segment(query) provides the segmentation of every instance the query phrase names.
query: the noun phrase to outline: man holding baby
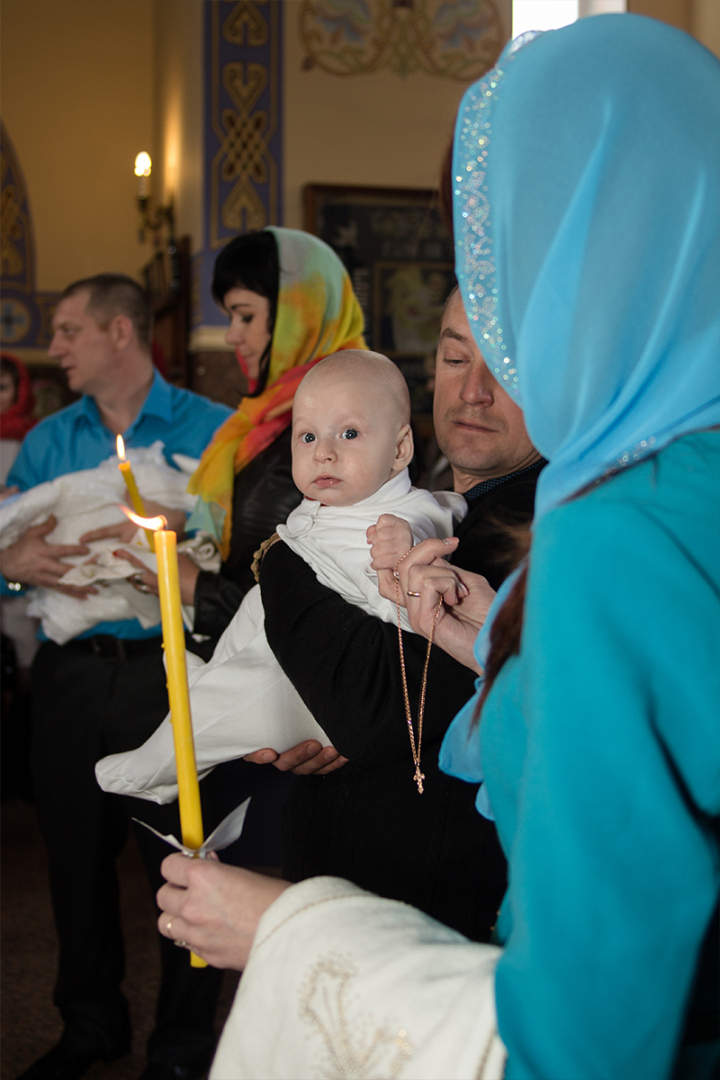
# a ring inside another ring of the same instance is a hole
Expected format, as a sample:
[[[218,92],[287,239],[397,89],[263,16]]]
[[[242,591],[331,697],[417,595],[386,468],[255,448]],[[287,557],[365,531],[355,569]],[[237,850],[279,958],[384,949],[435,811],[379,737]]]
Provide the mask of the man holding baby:
[[[307,741],[279,756],[269,749],[251,755],[256,762],[277,760],[278,767],[309,773],[291,791],[285,815],[283,876],[292,881],[325,874],[345,877],[374,892],[411,903],[476,940],[487,940],[505,887],[504,862],[493,827],[474,810],[476,789],[440,772],[437,759],[440,743],[453,716],[473,691],[473,675],[440,649],[433,649],[427,673],[421,761],[425,790],[420,796],[413,780],[414,766],[404,701],[397,625],[374,618],[320,583],[312,569],[285,544],[277,543],[267,552],[260,573],[267,639],[281,665],[333,746]],[[528,439],[520,411],[489,373],[471,334],[459,295],[455,292],[446,305],[437,357],[434,417],[438,442],[452,465],[456,491],[465,495],[470,510],[444,549],[457,565],[481,575],[497,590],[514,558],[502,540],[501,522],[525,522],[532,516],[535,482],[544,463]],[[417,635],[403,632],[404,660],[416,740],[427,643]],[[386,578],[387,596],[394,597],[391,567],[413,541],[388,538],[389,559],[376,563]],[[397,523],[382,521],[374,536],[376,552]],[[184,920],[173,918],[171,936],[189,941]],[[185,867],[171,861],[171,882],[185,884]]]

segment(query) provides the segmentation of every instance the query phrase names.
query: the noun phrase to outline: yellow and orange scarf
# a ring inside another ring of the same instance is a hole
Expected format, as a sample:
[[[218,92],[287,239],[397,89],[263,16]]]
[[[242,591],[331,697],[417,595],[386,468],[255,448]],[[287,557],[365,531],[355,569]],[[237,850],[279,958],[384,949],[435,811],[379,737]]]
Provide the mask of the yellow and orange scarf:
[[[266,389],[256,398],[243,397],[236,412],[218,429],[190,481],[188,490],[200,497],[190,525],[204,527],[215,534],[223,559],[227,559],[230,549],[234,476],[272,442],[291,423],[293,399],[299,383],[310,368],[322,358],[342,349],[367,348],[363,336],[363,315],[346,270],[335,252],[321,240],[305,232],[270,226],[278,246],[280,273],[277,312],[273,334]]]

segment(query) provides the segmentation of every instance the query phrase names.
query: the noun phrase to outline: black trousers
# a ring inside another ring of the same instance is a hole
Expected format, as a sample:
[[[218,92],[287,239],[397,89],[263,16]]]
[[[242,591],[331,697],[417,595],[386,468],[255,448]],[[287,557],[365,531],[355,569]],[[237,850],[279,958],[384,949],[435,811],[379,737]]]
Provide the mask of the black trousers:
[[[158,639],[157,648],[145,655],[101,657],[84,651],[78,642],[62,647],[45,642],[33,665],[33,766],[35,801],[48,853],[52,901],[60,945],[59,969],[54,999],[66,1025],[66,1037],[81,1048],[109,1054],[122,1048],[129,1036],[128,1007],[119,986],[124,974],[124,954],[119,915],[115,860],[126,839],[129,818],[137,817],[163,832],[181,836],[177,803],[166,806],[104,793],[95,781],[94,766],[99,757],[136,747],[153,732],[168,710],[165,676]],[[155,1028],[148,1042],[148,1059],[158,1063],[189,1063],[212,1053],[215,1041],[213,1019],[222,973],[212,968],[190,968],[189,954],[158,933],[163,968]],[[153,891],[161,886],[160,863],[171,849],[143,827],[133,824]],[[235,806],[245,795],[238,790]]]

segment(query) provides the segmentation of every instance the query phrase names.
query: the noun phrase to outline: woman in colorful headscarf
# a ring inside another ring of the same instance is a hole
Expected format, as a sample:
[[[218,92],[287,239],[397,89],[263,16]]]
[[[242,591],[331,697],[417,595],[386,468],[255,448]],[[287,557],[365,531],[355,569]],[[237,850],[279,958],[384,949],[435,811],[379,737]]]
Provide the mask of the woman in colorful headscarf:
[[[246,971],[211,1076],[324,1075],[336,1060],[353,1077],[372,1054],[372,1075],[630,1080],[718,1076],[717,908],[720,872],[720,302],[720,63],[693,39],[654,20],[608,14],[514,45],[463,100],[457,124],[453,168],[458,274],[470,324],[490,370],[518,397],[531,440],[550,462],[540,478],[529,561],[501,589],[471,660],[486,679],[445,738],[445,768],[483,786],[483,810],[492,809],[509,863],[509,884],[496,932],[503,949],[470,944],[412,911],[363,894],[343,881],[320,879],[291,886],[202,867],[203,917],[190,908],[199,894],[165,885],[159,900],[173,916],[173,930],[211,959],[224,955]],[[443,598],[435,639],[448,645],[458,637],[462,572],[429,563],[442,544],[431,540],[402,577],[415,627],[428,629],[428,615]],[[224,895],[232,932],[212,920],[211,887]],[[246,1044],[240,1034],[271,1009],[277,1022]],[[166,867],[178,875],[185,861],[172,856]]]
[[[205,649],[211,651],[255,581],[251,569],[254,553],[301,500],[291,474],[290,427],[294,394],[305,373],[322,358],[343,348],[365,348],[362,312],[344,265],[328,245],[306,232],[270,226],[264,230],[235,238],[220,252],[215,263],[212,289],[214,298],[231,319],[225,341],[234,347],[249,388],[236,411],[217,431],[188,487],[199,499],[188,527],[205,529],[216,537],[223,560],[219,574],[199,570],[190,559],[181,557],[180,578],[183,602],[195,608],[194,632],[210,639]],[[142,587],[155,587],[154,575],[147,573],[137,576]]]

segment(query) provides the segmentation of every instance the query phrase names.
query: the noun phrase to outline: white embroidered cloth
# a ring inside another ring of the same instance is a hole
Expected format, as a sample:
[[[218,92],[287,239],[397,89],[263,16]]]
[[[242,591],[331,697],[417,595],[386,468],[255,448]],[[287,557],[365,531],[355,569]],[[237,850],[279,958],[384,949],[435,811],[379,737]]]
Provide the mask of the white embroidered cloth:
[[[207,664],[188,652],[187,657],[197,767],[201,779],[218,764],[268,746],[280,753],[309,738],[328,746],[330,741],[279,666],[267,642],[259,586],[250,590]],[[396,621],[395,604],[382,598],[377,589],[377,577],[371,569],[366,530],[383,513],[392,513],[409,520],[415,543],[430,536],[447,536],[453,533],[453,521],[467,512],[465,500],[452,493],[431,493],[412,488],[406,470],[389,481],[369,499],[350,507],[323,507],[306,499],[277,530],[284,540],[311,565],[321,581],[364,610],[389,622]],[[172,731],[169,715],[150,738],[136,750],[106,757],[95,766],[98,783],[105,790],[167,804],[178,796]]]
[[[287,889],[264,913],[211,1069],[210,1080],[381,1080],[502,1080],[506,1051],[497,1033],[493,973],[502,950],[494,946],[474,943],[406,904],[376,897],[341,879],[324,877],[306,880]]]
[[[113,456],[96,468],[70,473],[41,484],[0,503],[0,551],[10,546],[31,527],[42,523],[54,514],[58,521],[56,528],[45,538],[49,543],[74,544],[86,532],[125,520],[118,504],[130,504],[117,456]],[[44,635],[62,645],[101,622],[138,618],[144,628],[159,624],[160,615],[157,597],[140,594],[125,580],[117,580],[82,601],[51,589],[39,588],[28,590],[28,613],[41,619]],[[182,455],[172,456],[179,468],[172,468],[165,460],[162,441],[158,441],[150,447],[129,450],[128,456],[143,499],[160,503],[172,509],[191,510],[196,499],[187,492],[188,477],[198,463]],[[131,545],[121,545],[115,540],[96,541],[89,545],[92,555],[105,558],[105,554],[124,546],[138,554],[150,553],[141,532],[138,540]],[[71,566],[76,567],[91,558],[86,555],[63,559]]]

